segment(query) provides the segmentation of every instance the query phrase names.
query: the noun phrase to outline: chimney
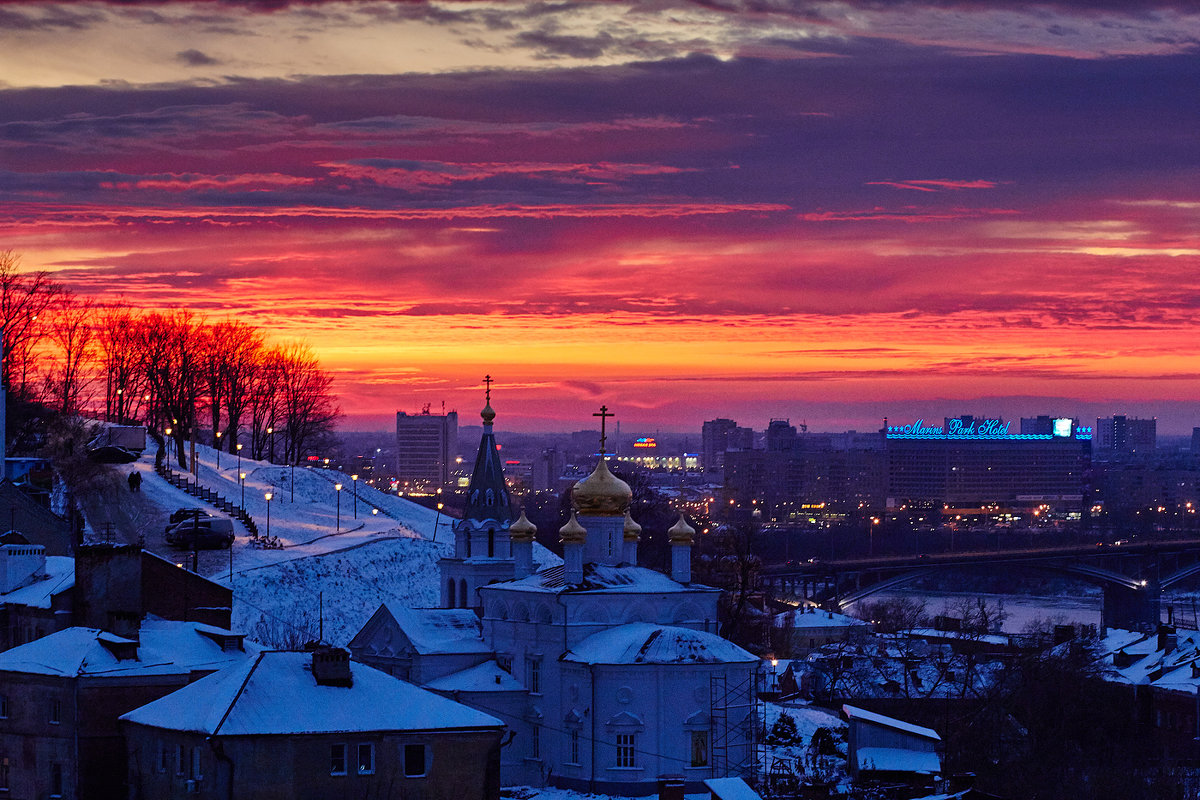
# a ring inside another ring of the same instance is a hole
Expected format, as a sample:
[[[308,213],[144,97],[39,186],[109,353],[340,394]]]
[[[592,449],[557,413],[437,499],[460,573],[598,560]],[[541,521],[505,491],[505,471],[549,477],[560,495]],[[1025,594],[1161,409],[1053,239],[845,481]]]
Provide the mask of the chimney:
[[[671,553],[671,578],[678,583],[687,584],[691,582],[691,549],[696,531],[685,520],[681,513],[679,520],[668,531]]]
[[[318,648],[312,652],[312,673],[318,685],[329,686],[350,687],[352,683],[352,676],[350,666],[350,655],[348,651],[340,648]]]
[[[1157,650],[1161,651],[1165,654],[1169,654],[1176,648],[1177,640],[1176,629],[1170,625],[1160,625],[1158,629],[1157,638]]]
[[[521,579],[533,573],[532,547],[536,534],[536,526],[528,520],[523,509],[520,516],[510,527],[509,531],[511,550],[514,562],[514,579]]]
[[[567,585],[574,586],[583,583],[583,552],[587,537],[587,531],[579,522],[573,510],[569,520],[560,530],[560,541],[563,546],[564,572],[564,581]]]

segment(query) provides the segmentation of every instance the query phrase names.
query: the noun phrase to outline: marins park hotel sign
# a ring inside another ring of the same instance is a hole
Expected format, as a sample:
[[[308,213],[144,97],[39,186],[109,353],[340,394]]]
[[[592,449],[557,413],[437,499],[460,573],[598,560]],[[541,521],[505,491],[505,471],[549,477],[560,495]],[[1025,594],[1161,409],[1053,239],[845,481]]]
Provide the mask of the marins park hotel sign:
[[[886,437],[893,439],[1014,440],[1049,440],[1057,438],[1091,439],[1091,427],[1076,426],[1071,418],[1057,418],[1052,420],[1052,432],[1033,434],[1010,433],[1011,421],[1006,422],[997,418],[978,419],[968,417],[964,418],[945,418],[943,426],[927,425],[922,418],[908,425],[888,425],[885,430]]]

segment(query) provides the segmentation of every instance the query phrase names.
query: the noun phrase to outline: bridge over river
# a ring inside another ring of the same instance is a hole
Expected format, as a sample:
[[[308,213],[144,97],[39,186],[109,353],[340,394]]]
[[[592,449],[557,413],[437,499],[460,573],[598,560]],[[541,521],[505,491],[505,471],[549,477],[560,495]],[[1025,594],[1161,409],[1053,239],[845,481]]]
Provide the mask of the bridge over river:
[[[1162,592],[1200,573],[1200,538],[1179,539],[1142,540],[1112,544],[1068,545],[849,558],[834,560],[811,559],[806,562],[767,566],[761,573],[763,583],[778,596],[790,596],[804,599],[838,611],[875,593],[893,589],[940,570],[970,568],[1004,569],[1010,567],[1034,568],[1073,576],[1101,587],[1103,594],[1102,625],[1130,629],[1153,629],[1160,620]]]

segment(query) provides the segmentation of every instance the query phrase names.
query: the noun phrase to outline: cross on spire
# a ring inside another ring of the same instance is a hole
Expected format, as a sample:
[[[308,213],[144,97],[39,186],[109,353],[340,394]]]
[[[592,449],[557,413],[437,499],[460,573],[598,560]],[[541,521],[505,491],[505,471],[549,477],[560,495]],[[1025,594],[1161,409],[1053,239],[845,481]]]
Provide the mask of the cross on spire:
[[[615,414],[608,413],[606,405],[601,405],[599,413],[593,413],[592,416],[599,417],[601,421],[600,452],[602,458],[606,453],[606,418],[615,417]]]
[[[490,406],[490,386],[493,381],[489,373],[483,380],[486,386],[485,395],[486,393],[486,404]]]

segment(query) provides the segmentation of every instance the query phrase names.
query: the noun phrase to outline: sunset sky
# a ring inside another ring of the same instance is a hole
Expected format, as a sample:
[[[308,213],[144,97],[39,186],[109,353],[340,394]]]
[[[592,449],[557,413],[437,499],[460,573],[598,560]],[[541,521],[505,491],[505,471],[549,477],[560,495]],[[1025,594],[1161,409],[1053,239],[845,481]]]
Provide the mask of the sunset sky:
[[[493,374],[499,428],[579,430],[602,401],[617,411],[623,429],[693,430],[717,415],[762,429],[773,416],[827,430],[878,428],[881,419],[976,414],[1158,415],[1160,432],[1185,433],[1200,422],[1200,20],[1195,3],[1134,0],[839,2],[732,0],[629,2],[202,2],[0,3],[0,248],[21,252],[25,266],[49,270],[79,293],[155,308],[178,305],[250,321],[278,339],[306,339],[333,373],[348,428],[385,427],[396,410],[417,411],[425,402],[474,415],[484,372]]]

